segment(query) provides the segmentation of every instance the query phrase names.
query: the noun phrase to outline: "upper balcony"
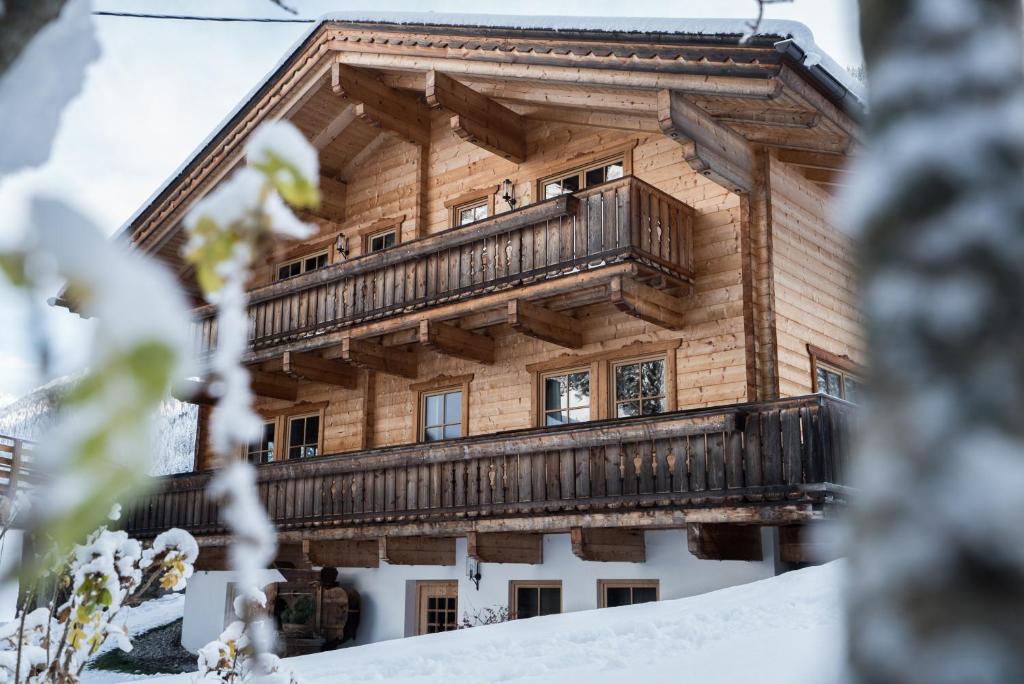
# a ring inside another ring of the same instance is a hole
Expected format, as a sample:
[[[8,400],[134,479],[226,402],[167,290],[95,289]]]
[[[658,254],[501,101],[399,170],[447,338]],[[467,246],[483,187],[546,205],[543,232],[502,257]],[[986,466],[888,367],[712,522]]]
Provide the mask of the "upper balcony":
[[[555,312],[609,300],[626,312],[667,327],[678,327],[682,302],[674,295],[687,293],[692,279],[692,208],[631,175],[569,195],[565,195],[416,240],[252,290],[249,294],[249,361],[267,360],[282,350],[312,349],[341,340],[343,336],[366,337],[417,329],[422,321],[460,321],[465,329],[507,322],[530,335],[530,326],[524,314],[508,305],[512,299],[541,305]],[[198,349],[205,354],[216,344],[215,309],[203,306],[195,311]]]

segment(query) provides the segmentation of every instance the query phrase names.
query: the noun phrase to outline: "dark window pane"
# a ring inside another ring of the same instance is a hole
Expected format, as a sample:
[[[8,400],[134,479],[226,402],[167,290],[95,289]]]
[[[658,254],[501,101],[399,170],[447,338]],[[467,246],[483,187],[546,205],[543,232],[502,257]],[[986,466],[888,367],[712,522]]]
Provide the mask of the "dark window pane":
[[[616,162],[605,167],[605,180],[614,180],[623,177],[624,173],[624,168],[622,162]]]
[[[296,459],[301,458],[302,450],[301,452],[301,447],[293,447],[295,446],[289,448],[289,459]]]
[[[461,411],[462,391],[456,391],[444,395],[444,406],[445,418],[444,422],[449,424],[456,423],[461,423]]]
[[[433,427],[429,428],[426,428],[424,433],[426,441],[438,441],[443,439],[443,428],[439,427]]]
[[[562,399],[564,395],[564,378],[559,377],[545,378],[545,410],[555,410],[563,407]]]
[[[307,444],[315,444],[318,442],[319,428],[319,416],[313,416],[305,419],[305,438],[304,442]]]
[[[590,402],[590,390],[589,373],[576,373],[568,375],[568,407],[573,408],[585,406],[589,406]]]
[[[388,232],[384,237],[384,248],[390,247],[395,245],[397,240],[397,232]]]
[[[641,363],[642,369],[641,374],[642,378],[641,387],[642,396],[653,397],[664,395],[664,361],[658,360],[656,361],[649,361]]]
[[[620,400],[624,399],[637,398],[639,395],[640,384],[639,377],[639,364],[618,365],[615,372],[616,380],[616,399]]]
[[[456,424],[454,425],[449,425],[445,426],[443,431],[445,439],[455,439],[461,436],[461,424]]]
[[[632,590],[632,602],[635,604],[653,602],[657,600],[657,591],[655,587],[634,587]]]
[[[665,408],[663,399],[654,399],[652,400],[644,400],[642,403],[642,415],[655,415],[664,412]]]
[[[516,591],[516,604],[517,608],[516,615],[517,618],[530,618],[538,615],[539,606],[538,603],[538,590],[534,587],[519,587]]]
[[[546,615],[557,614],[561,612],[561,589],[557,587],[541,587],[539,591],[540,593],[540,615]]]
[[[605,180],[604,175],[604,167],[599,167],[599,168],[588,170],[585,175],[585,182],[587,187],[601,183]]]
[[[308,271],[315,270],[317,267],[317,257],[310,257],[305,260],[305,270]]]
[[[578,191],[580,188],[580,180],[578,175],[573,175],[565,178],[561,181],[563,193],[572,193]]]
[[[318,447],[315,445],[309,445],[304,448],[304,457],[315,457],[318,453]]]
[[[631,601],[631,590],[627,587],[608,587],[606,590],[606,607],[616,607],[630,605]]]
[[[290,445],[299,445],[303,443],[303,438],[304,430],[303,421],[299,419],[290,421]]]
[[[289,277],[288,267],[280,267],[278,273],[278,278],[280,281]]]

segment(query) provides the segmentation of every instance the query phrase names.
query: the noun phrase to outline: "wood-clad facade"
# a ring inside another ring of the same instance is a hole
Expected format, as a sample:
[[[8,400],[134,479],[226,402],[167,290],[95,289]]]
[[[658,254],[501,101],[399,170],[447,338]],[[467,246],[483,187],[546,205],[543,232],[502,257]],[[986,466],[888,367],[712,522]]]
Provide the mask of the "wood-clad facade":
[[[262,121],[287,117],[319,149],[323,206],[307,216],[320,230],[309,242],[274,245],[251,282],[249,367],[269,438],[248,453],[259,465],[260,492],[285,543],[340,565],[365,566],[368,544],[378,544],[380,562],[447,564],[433,539],[468,539],[467,558],[498,563],[537,559],[543,535],[570,534],[572,554],[581,561],[643,561],[644,530],[688,529],[690,553],[699,558],[749,560],[762,557],[760,529],[822,521],[843,498],[850,404],[810,394],[831,387],[830,367],[852,398],[863,347],[850,242],[834,225],[834,195],[857,144],[856,102],[827,71],[799,64],[784,36],[737,44],[736,37],[330,21],[322,22],[238,112],[129,225],[125,238],[174,268],[188,292],[196,292],[181,256],[183,216],[189,207],[237,167],[247,135]],[[204,545],[222,545],[224,531],[202,491],[211,461],[203,436],[203,409],[194,472],[168,478],[128,516],[127,527],[144,536],[173,525],[194,531]],[[195,338],[204,354],[216,344],[214,312],[196,301]],[[639,581],[637,595],[657,595],[657,578]],[[633,589],[611,577],[602,586]]]

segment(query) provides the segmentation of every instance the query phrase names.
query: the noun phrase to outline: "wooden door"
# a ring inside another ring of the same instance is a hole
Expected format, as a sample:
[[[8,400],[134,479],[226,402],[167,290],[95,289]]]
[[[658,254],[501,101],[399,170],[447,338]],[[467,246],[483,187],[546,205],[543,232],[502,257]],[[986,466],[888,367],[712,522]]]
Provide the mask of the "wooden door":
[[[418,583],[418,609],[417,634],[427,634],[458,629],[458,581],[426,581]]]

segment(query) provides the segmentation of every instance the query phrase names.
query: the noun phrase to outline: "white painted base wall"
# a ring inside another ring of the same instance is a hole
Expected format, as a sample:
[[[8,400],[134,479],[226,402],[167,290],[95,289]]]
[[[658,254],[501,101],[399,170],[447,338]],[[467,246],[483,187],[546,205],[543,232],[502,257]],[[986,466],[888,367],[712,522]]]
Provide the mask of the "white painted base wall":
[[[0,576],[6,576],[22,562],[22,541],[23,535],[21,531],[10,529],[0,541]],[[15,616],[17,608],[18,590],[18,579],[12,579],[0,585],[0,622],[12,620]]]
[[[609,563],[580,561],[572,552],[569,534],[546,535],[544,539],[544,563],[536,565],[484,563],[480,565],[481,579],[479,591],[467,577],[466,538],[457,539],[455,566],[397,566],[383,563],[376,569],[339,568],[339,583],[360,592],[362,614],[355,644],[364,644],[415,635],[416,613],[416,582],[424,580],[458,580],[459,616],[486,608],[508,607],[509,582],[513,580],[561,580],[564,612],[598,608],[597,580],[618,579],[658,579],[661,600],[681,598],[770,577],[775,574],[775,536],[772,528],[762,530],[764,560],[759,562],[699,560],[688,552],[685,530],[646,531],[646,563]],[[188,584],[182,645],[193,651],[216,637],[222,629],[227,587],[234,573],[222,572],[198,573]]]

